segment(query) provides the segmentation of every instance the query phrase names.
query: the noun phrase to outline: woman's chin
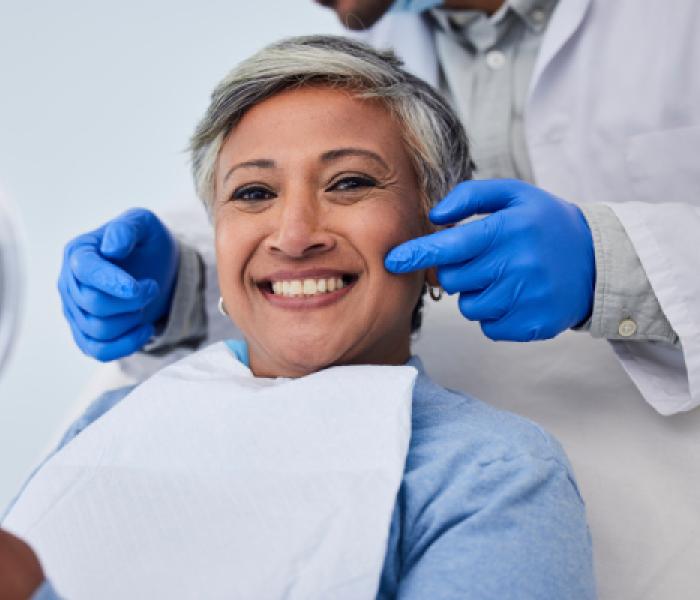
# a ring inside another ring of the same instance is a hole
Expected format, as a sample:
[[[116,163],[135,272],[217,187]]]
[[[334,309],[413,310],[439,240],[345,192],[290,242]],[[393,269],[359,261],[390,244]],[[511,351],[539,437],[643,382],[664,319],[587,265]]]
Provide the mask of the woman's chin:
[[[334,351],[325,344],[305,344],[292,347],[280,347],[269,353],[275,358],[267,362],[263,357],[256,357],[254,353],[251,354],[251,367],[256,375],[271,377],[301,377],[335,365],[344,364],[343,357],[344,353],[340,350]]]

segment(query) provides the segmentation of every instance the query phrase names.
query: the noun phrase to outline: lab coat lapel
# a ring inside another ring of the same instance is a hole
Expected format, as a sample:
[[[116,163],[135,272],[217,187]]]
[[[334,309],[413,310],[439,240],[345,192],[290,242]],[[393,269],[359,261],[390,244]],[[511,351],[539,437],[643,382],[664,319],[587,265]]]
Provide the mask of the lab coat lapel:
[[[542,80],[546,70],[557,54],[578,29],[583,21],[590,6],[592,0],[559,0],[544,34],[541,47],[534,68],[530,83],[529,98],[533,97],[536,89]]]

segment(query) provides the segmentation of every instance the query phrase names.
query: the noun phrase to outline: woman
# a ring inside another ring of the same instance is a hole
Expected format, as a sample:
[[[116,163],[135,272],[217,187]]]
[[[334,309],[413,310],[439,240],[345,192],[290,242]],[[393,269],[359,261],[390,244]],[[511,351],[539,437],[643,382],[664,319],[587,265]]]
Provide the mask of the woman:
[[[388,274],[382,259],[393,245],[429,231],[427,213],[433,203],[472,172],[466,139],[455,115],[430,87],[403,71],[395,58],[342,38],[314,37],[286,40],[263,50],[237,67],[217,88],[191,143],[196,187],[214,223],[221,302],[246,339],[228,345],[253,378],[287,378],[304,383],[322,372],[343,382],[349,365],[411,365],[419,371],[413,390],[410,444],[391,520],[378,593],[381,598],[594,598],[590,543],[583,507],[569,464],[556,442],[535,425],[432,383],[410,351],[411,334],[419,327],[423,293],[436,283],[432,273]],[[173,376],[169,393],[184,396],[190,403],[211,393],[212,385],[190,362]],[[100,419],[125,393],[116,393],[94,405],[66,436],[66,441],[93,434],[117,410]],[[236,360],[226,351],[211,347],[199,354],[199,362]],[[157,412],[146,428],[134,434],[140,439],[157,430]],[[122,429],[112,441],[124,445],[119,436],[135,435]],[[145,403],[153,383],[140,387]],[[139,388],[118,408],[122,410]]]

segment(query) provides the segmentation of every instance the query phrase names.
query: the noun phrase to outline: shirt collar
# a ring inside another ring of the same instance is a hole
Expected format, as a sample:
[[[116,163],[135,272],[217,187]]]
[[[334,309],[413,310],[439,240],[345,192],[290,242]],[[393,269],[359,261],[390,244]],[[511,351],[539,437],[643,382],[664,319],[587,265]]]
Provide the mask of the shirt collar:
[[[478,49],[483,50],[496,44],[505,33],[514,19],[519,19],[534,32],[538,33],[544,30],[558,0],[506,0],[502,6],[492,15],[488,17],[483,11],[459,9],[444,9],[438,8],[430,10],[430,15],[441,30],[449,35],[456,35],[463,41],[467,41]]]
[[[508,0],[501,10],[505,8],[509,8],[516,14],[535,32],[540,32],[544,30],[558,0]]]

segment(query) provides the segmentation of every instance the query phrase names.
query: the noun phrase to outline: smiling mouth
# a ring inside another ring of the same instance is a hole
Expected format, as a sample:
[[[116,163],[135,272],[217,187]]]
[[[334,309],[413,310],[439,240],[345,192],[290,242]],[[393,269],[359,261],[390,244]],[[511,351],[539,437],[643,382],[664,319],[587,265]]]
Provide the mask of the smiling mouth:
[[[269,280],[262,280],[257,283],[259,289],[265,294],[280,299],[284,298],[305,299],[334,296],[355,284],[359,277],[357,274],[350,273],[321,277],[289,278]]]

